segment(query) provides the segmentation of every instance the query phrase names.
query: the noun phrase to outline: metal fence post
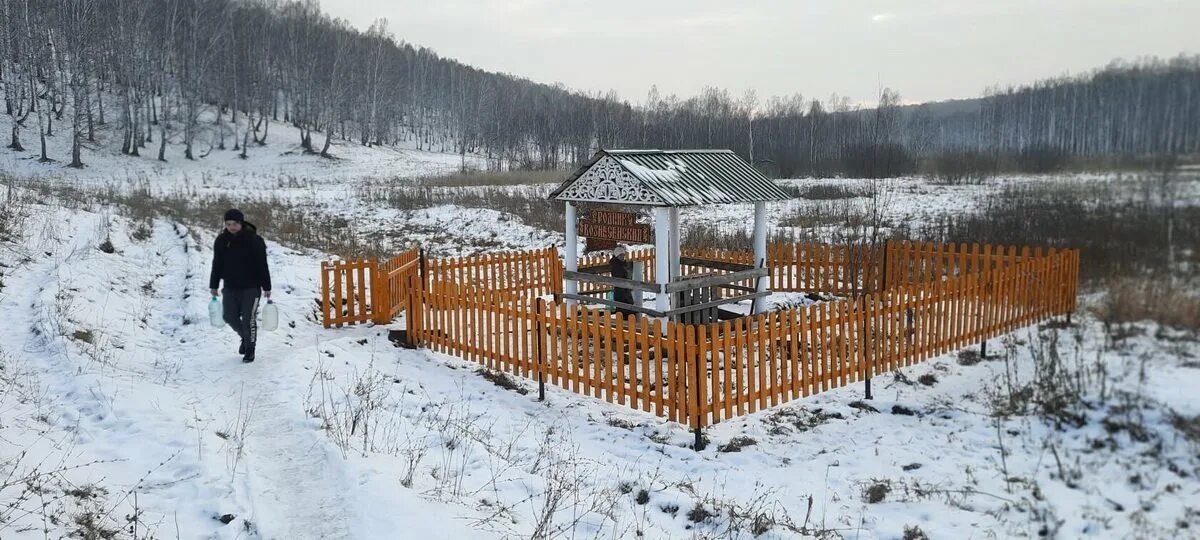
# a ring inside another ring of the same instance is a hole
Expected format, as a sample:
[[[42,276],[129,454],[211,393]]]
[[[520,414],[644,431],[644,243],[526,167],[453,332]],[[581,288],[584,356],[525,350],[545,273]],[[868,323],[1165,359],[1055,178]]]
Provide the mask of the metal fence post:
[[[541,321],[545,312],[545,303],[544,299],[540,297],[536,299],[536,312],[534,318],[535,333],[534,337],[535,357],[538,364],[538,378],[539,394],[538,401],[545,401],[545,377],[544,372],[545,364],[545,329]]]

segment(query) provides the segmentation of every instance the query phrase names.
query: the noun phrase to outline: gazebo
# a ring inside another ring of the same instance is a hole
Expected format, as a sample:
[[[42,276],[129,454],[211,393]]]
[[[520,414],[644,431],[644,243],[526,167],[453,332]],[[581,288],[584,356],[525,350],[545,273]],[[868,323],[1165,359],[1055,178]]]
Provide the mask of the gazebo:
[[[601,150],[550,194],[549,199],[565,202],[565,249],[563,297],[568,301],[607,305],[652,316],[697,323],[710,322],[720,305],[751,299],[753,313],[763,312],[766,304],[762,300],[767,294],[767,258],[766,203],[791,198],[786,192],[729,150]],[[652,209],[655,253],[655,283],[604,276],[594,272],[581,272],[578,266],[578,213],[581,205],[616,205]],[[753,265],[744,265],[680,257],[680,207],[739,203],[754,203]],[[580,281],[655,293],[654,309],[579,294]],[[681,276],[681,265],[711,269],[715,272]],[[713,294],[716,288],[738,291],[742,294],[730,297]],[[735,285],[753,279],[754,287]]]

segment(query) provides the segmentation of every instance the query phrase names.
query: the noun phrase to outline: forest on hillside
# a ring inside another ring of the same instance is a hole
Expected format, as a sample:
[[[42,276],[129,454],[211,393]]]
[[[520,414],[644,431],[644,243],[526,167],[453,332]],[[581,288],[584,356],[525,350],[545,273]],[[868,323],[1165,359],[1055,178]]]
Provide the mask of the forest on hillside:
[[[663,96],[652,87],[642,103],[634,105],[612,93],[588,93],[477,69],[396,38],[382,19],[364,32],[322,13],[315,0],[0,0],[0,88],[12,126],[8,147],[41,149],[41,157],[83,166],[82,150],[102,125],[120,134],[123,153],[152,153],[167,161],[169,144],[180,145],[183,159],[198,159],[215,150],[248,151],[247,146],[267,144],[272,123],[285,122],[298,128],[304,150],[329,157],[333,140],[367,145],[415,144],[418,148],[484,156],[492,169],[562,168],[577,165],[599,148],[731,148],[766,172],[783,177],[812,175],[889,176],[925,170],[960,176],[1000,170],[1050,171],[1072,162],[1103,158],[1108,162],[1200,153],[1200,56],[1117,62],[1089,74],[1045,80],[1014,88],[992,88],[965,108],[931,104],[904,107],[898,91],[883,89],[876,106],[859,110],[843,98],[811,99],[800,93],[761,100],[752,91],[739,96],[715,87],[690,97]],[[64,131],[74,139],[72,156],[48,156],[40,139]]]

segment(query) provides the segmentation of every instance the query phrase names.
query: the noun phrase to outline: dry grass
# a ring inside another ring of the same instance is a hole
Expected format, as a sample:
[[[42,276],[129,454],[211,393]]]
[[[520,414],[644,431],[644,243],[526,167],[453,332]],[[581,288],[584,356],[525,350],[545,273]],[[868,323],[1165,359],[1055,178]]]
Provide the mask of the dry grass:
[[[158,217],[174,220],[200,230],[209,229],[215,235],[221,228],[221,217],[226,210],[233,207],[240,208],[264,236],[291,247],[312,249],[348,258],[386,255],[390,251],[377,239],[364,239],[363,235],[355,234],[355,221],[343,216],[326,216],[318,210],[297,205],[275,194],[234,199],[227,195],[209,195],[194,193],[154,193],[145,187],[123,192],[113,187],[91,191],[77,187],[67,187],[30,182],[25,185],[36,190],[45,198],[56,197],[69,207],[87,208],[97,204],[112,205],[122,209],[126,216],[138,222],[146,223]]]
[[[961,152],[947,152],[925,161],[921,164],[921,170],[930,178],[933,183],[941,185],[954,185],[979,184],[996,173],[998,165],[996,157],[970,151]]]
[[[1171,270],[1179,277],[1194,276],[1200,265],[1200,250],[1185,248],[1200,245],[1200,206],[1176,206],[1169,243],[1167,215],[1153,177],[1144,177],[1135,182],[1102,183],[1096,182],[1051,182],[1008,187],[989,196],[982,201],[978,212],[949,216],[938,222],[912,231],[902,226],[895,235],[931,241],[1004,245],[1055,246],[1080,249],[1080,281],[1087,286],[1104,286],[1109,280],[1150,274],[1165,277],[1168,273],[1169,246],[1174,245],[1175,267]]]
[[[739,452],[743,449],[757,444],[756,440],[747,436],[738,436],[731,439],[726,443],[718,447],[718,452],[726,453],[731,452]]]
[[[680,241],[683,248],[688,249],[713,248],[740,251],[748,251],[752,249],[752,231],[744,227],[726,227],[704,224],[693,224],[683,228]],[[768,243],[787,243],[802,240],[784,231],[776,230],[769,233]]]
[[[1200,332],[1200,292],[1190,287],[1172,287],[1162,280],[1131,278],[1113,281],[1107,288],[1107,292],[1100,302],[1092,308],[1098,318],[1109,326],[1145,321],[1154,321],[1163,325],[1181,330]]]
[[[865,212],[848,199],[831,199],[797,207],[781,219],[779,225],[785,227],[810,228],[834,226],[851,228],[859,225],[865,218]]]
[[[863,488],[863,500],[869,504],[875,504],[883,502],[892,489],[891,482],[885,479],[874,479]]]
[[[0,242],[14,241],[19,231],[20,224],[28,217],[30,200],[16,186],[15,180],[10,176],[0,173],[0,197],[3,201],[4,209],[0,214]]]
[[[506,390],[513,391],[519,394],[524,395],[528,394],[529,390],[523,386],[512,377],[501,371],[491,370],[481,366],[476,372],[481,377]]]
[[[812,200],[830,200],[849,199],[865,197],[869,197],[869,189],[863,186],[832,184],[814,184],[812,185],[801,185],[790,191],[798,198],[802,198]]]
[[[413,184],[422,187],[461,187],[554,184],[564,181],[570,173],[565,171],[555,170],[513,170],[511,171],[469,171],[437,176],[425,176],[417,178]]]
[[[494,210],[518,216],[526,225],[549,231],[562,231],[565,210],[560,202],[548,200],[549,186],[525,187],[494,187],[490,188],[470,187],[430,187],[374,184],[357,187],[356,194],[362,201],[373,204],[383,204],[399,210],[412,211],[450,204],[466,208],[478,208]]]

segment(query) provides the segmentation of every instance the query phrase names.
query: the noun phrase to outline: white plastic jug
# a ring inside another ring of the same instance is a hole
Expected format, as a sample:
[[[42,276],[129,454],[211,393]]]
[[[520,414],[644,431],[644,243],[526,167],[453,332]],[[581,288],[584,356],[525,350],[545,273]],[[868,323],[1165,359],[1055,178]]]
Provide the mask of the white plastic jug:
[[[209,309],[210,323],[215,328],[223,327],[224,323],[221,304],[216,296],[213,296],[209,304]]]
[[[278,310],[276,305],[269,298],[267,304],[263,307],[262,314],[262,322],[261,326],[264,331],[273,331],[277,329],[278,325]]]

